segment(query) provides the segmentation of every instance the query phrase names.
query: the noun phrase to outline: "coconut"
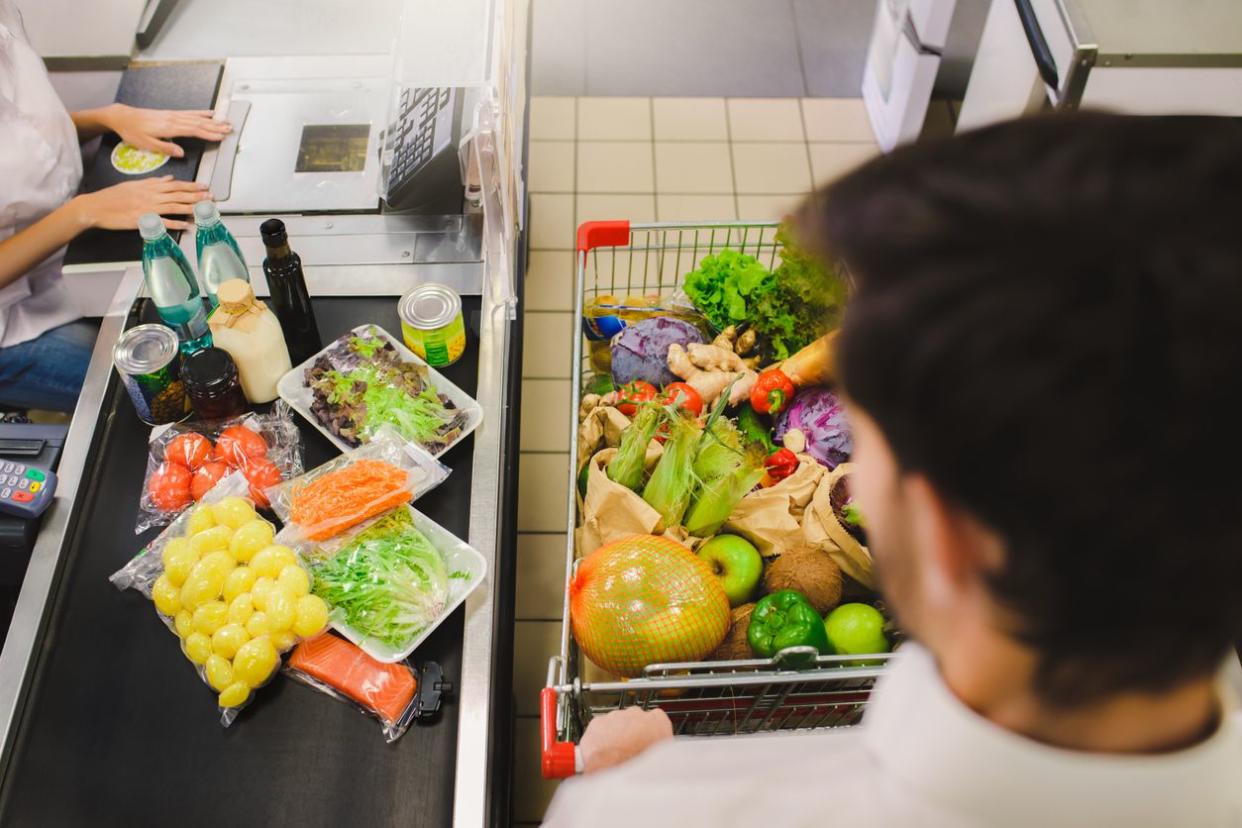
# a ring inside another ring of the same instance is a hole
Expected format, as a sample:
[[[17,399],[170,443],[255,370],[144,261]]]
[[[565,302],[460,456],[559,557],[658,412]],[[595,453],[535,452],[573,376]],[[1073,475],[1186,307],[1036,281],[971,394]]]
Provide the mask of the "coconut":
[[[748,642],[747,635],[751,614],[756,604],[752,602],[738,606],[731,611],[731,626],[724,640],[712,653],[707,656],[707,660],[720,661],[748,659],[753,657],[753,653]]]
[[[807,547],[788,550],[770,563],[766,569],[763,581],[765,591],[769,593],[784,589],[791,589],[802,593],[821,615],[832,609],[840,602],[842,590],[842,577],[839,567],[826,552]]]

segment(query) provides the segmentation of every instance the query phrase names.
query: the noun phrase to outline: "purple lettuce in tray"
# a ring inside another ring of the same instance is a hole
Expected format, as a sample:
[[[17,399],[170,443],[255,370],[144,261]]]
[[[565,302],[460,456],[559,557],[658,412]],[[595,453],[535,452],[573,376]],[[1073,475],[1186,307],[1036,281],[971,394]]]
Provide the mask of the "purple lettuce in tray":
[[[433,455],[445,448],[460,435],[467,422],[466,414],[445,395],[438,393],[428,376],[426,368],[418,363],[405,361],[389,341],[379,333],[370,332],[362,335],[346,334],[324,350],[305,371],[304,380],[313,393],[311,412],[326,429],[352,446],[363,444],[384,424],[391,425],[405,438],[417,443]]]

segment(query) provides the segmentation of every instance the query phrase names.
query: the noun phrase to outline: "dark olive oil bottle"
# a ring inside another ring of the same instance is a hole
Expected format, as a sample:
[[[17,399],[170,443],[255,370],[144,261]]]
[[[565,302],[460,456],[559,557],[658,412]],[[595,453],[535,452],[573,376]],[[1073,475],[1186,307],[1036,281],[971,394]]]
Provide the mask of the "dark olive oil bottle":
[[[292,363],[296,366],[323,348],[307,289],[299,255],[290,250],[285,225],[281,220],[272,218],[260,225],[261,237],[267,251],[262,267],[268,284],[272,309],[281,324]]]

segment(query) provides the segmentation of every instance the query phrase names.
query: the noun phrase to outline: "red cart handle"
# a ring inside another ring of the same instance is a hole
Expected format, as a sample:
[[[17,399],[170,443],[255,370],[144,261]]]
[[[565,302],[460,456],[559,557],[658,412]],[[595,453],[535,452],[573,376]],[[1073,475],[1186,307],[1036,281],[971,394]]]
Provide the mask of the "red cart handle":
[[[576,745],[572,742],[557,742],[556,737],[556,711],[557,691],[551,687],[544,687],[540,694],[540,712],[542,772],[543,777],[549,779],[561,779],[573,776],[576,772]]]
[[[600,246],[621,246],[628,243],[630,232],[630,222],[626,220],[614,220],[610,221],[588,221],[579,225],[576,238],[578,252],[585,252]]]

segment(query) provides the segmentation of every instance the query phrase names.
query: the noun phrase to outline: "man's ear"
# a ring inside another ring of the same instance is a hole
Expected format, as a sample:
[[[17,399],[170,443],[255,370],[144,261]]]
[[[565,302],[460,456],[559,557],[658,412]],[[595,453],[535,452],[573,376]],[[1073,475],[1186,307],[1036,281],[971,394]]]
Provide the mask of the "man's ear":
[[[921,474],[913,473],[904,476],[902,483],[915,547],[919,549],[922,577],[929,596],[950,601],[964,589],[980,578],[984,570],[994,565],[998,547],[994,536],[971,515],[951,503]]]

